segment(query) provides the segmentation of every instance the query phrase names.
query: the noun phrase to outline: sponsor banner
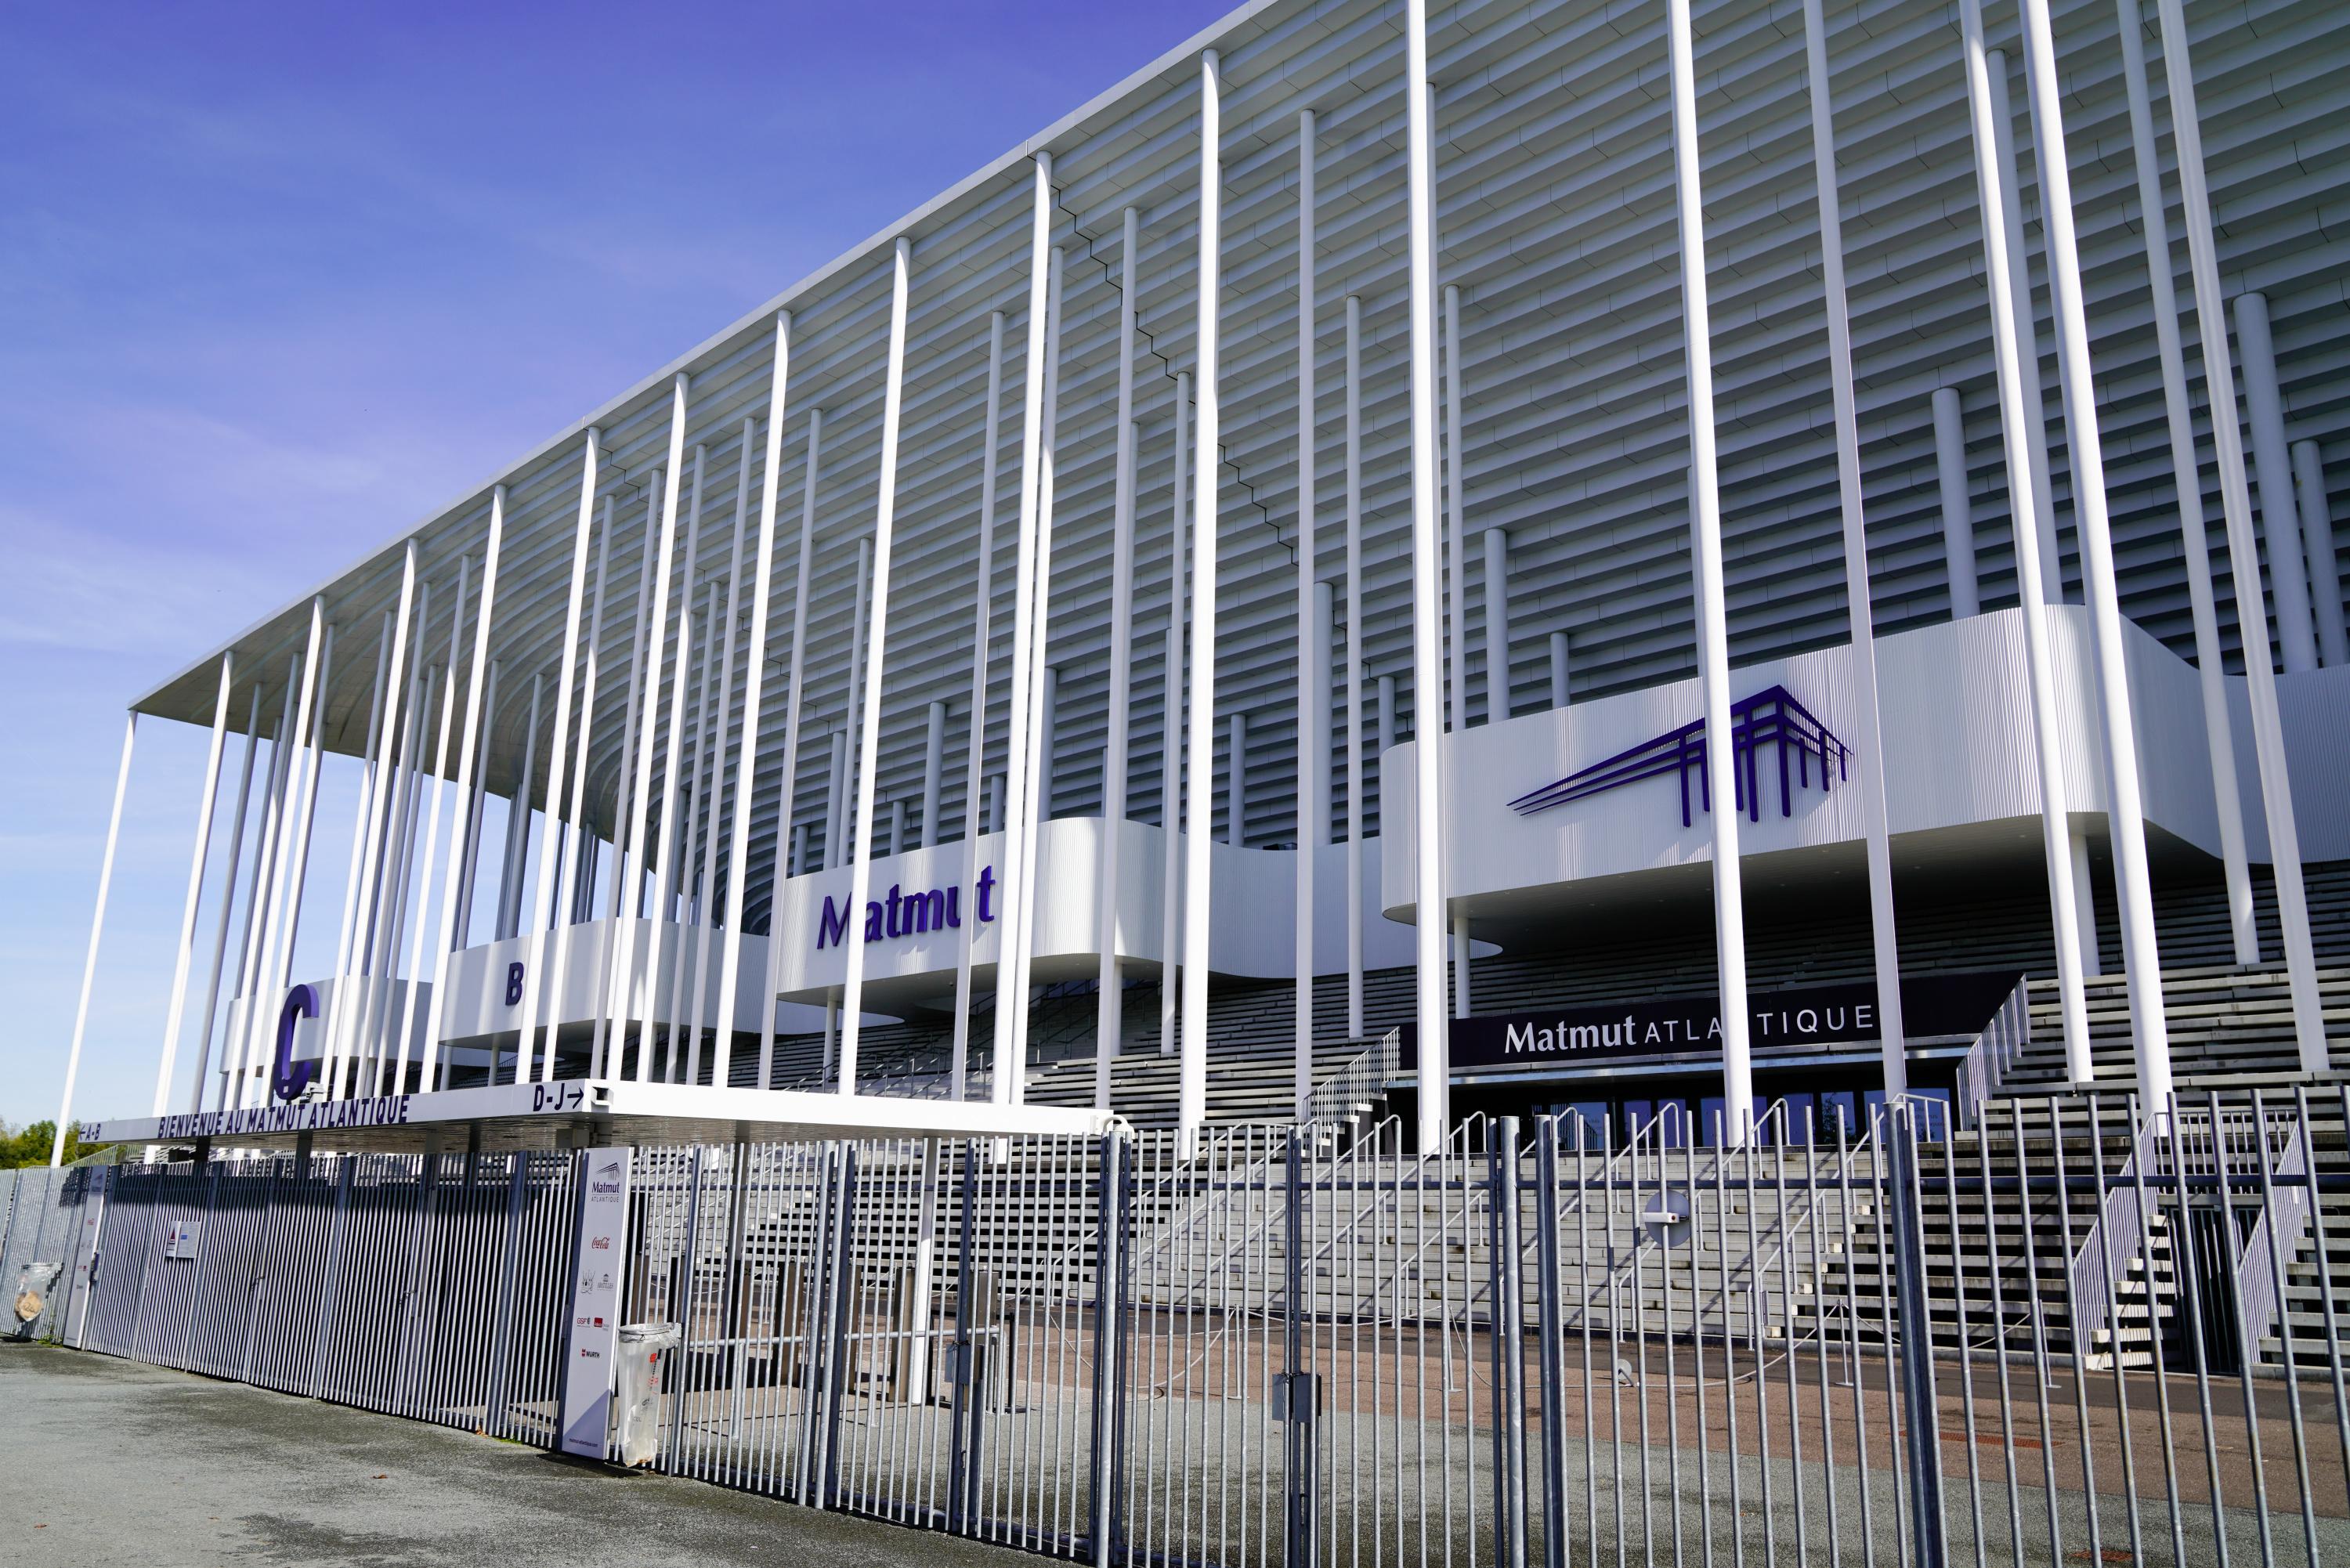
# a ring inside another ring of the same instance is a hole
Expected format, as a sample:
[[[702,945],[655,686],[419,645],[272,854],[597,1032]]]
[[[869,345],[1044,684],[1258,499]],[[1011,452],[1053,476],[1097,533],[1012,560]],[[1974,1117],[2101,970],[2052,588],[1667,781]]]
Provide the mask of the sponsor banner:
[[[586,1098],[585,1084],[576,1080],[536,1084],[506,1085],[421,1094],[280,1103],[215,1111],[79,1123],[80,1137],[86,1142],[165,1141],[401,1126],[503,1116],[579,1112]]]
[[[1453,1020],[1448,1031],[1452,1071],[1517,1066],[1566,1067],[1611,1060],[1720,1056],[1721,1026],[1718,994],[1585,1006]],[[1875,983],[1864,981],[1749,994],[1750,1042],[1754,1050],[1876,1044],[1882,1033]],[[1987,1023],[2020,978],[2013,972],[1913,977],[1902,981],[1904,1024],[1910,1038],[1974,1034]],[[1419,1060],[1417,1027],[1407,1023],[1400,1031],[1399,1068],[1415,1072]]]
[[[624,1147],[587,1150],[576,1240],[560,1421],[563,1451],[600,1459],[606,1455],[619,1309],[625,1283],[623,1266],[631,1150]]]

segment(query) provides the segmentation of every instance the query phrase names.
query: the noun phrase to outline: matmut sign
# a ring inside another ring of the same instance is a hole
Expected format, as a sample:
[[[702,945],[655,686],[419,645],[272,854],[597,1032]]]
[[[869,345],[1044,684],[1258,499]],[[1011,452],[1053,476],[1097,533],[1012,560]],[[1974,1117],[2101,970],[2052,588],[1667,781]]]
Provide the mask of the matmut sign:
[[[892,884],[883,898],[867,902],[863,940],[868,944],[960,928],[962,924],[960,885],[907,892],[900,884]],[[845,944],[848,932],[848,909],[827,894],[824,899],[815,943],[817,950]],[[995,918],[994,898],[997,884],[993,867],[983,868],[973,888],[972,911],[977,924],[991,923]]]

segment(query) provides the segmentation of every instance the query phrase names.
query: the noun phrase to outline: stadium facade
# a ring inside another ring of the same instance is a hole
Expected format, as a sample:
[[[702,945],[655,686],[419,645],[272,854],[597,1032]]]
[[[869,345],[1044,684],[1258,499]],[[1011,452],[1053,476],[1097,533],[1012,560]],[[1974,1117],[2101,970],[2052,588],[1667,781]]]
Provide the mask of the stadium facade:
[[[1254,3],[1014,149],[136,700],[130,716],[211,729],[152,1106],[104,1106],[91,1136],[160,1139],[326,1135],[437,1115],[525,1143],[547,1104],[668,1127],[873,1126],[972,1131],[1414,1106],[1424,1137],[1466,1110],[1575,1107],[1597,1121],[1676,1105],[1732,1139],[1762,1106],[1963,1091],[1966,1048],[2023,977],[2072,1078],[2172,1082],[2163,973],[2218,966],[2272,980],[2301,1072],[2328,1065],[2320,971],[2350,909],[2350,658],[2329,488],[2350,454],[2342,223],[2350,16],[2332,5],[1809,5],[1513,0],[1461,5]],[[325,769],[362,778],[355,819],[317,812]]]

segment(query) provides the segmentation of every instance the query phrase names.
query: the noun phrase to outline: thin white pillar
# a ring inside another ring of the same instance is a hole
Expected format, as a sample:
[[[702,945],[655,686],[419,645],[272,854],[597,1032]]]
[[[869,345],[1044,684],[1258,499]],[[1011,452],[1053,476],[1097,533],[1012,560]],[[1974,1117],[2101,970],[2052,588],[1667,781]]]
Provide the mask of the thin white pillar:
[[[373,868],[372,859],[378,814],[374,807],[388,791],[391,725],[384,706],[396,624],[404,634],[409,593],[413,590],[413,540],[407,550],[400,615],[387,610],[380,618],[375,670],[370,696],[336,950],[330,972],[338,980],[325,1002],[325,1016],[321,1019],[323,1048],[317,1072],[329,1097],[340,1097],[341,1035],[350,993],[358,989],[356,956],[359,939],[354,921],[365,923],[361,909],[365,884]]]
[[[2345,631],[2341,575],[2321,449],[2314,440],[2305,440],[2292,444],[2301,534],[2310,570],[2314,613],[2324,664],[2335,669],[2350,661],[2350,633]]]
[[[1299,182],[1297,374],[1298,425],[1296,461],[1297,507],[1295,635],[1297,750],[1295,954],[1294,962],[1295,1065],[1295,1116],[1305,1120],[1313,1085],[1315,877],[1315,850],[1327,837],[1328,729],[1327,628],[1319,623],[1316,379],[1315,118],[1311,109],[1299,114]]]
[[[379,755],[371,759],[361,794],[366,817],[356,885],[347,894],[343,960],[336,971],[342,980],[325,1032],[329,1094],[341,1093],[346,1061],[349,1062],[354,1095],[360,1075],[358,1058],[367,1043],[353,1033],[373,1011],[367,980],[374,912],[381,899],[382,861],[398,824],[395,811],[402,759],[392,736],[405,734],[415,671],[411,648],[421,615],[429,611],[429,602],[418,600],[418,545],[412,537],[404,547],[400,588],[393,617],[384,699],[373,744]]]
[[[679,929],[671,970],[667,1033],[669,1081],[691,1082],[700,1052],[700,1012],[691,996],[689,975],[699,943],[696,935],[702,923],[701,886],[693,862],[696,846],[704,841],[704,801],[717,736],[713,729],[719,673],[719,585],[713,580],[704,587],[702,609],[698,620],[700,671],[684,773],[684,793],[676,842],[677,867],[671,906]]]
[[[978,883],[983,871],[983,802],[988,688],[992,652],[993,572],[996,501],[999,483],[1000,422],[1004,316],[1000,310],[990,314],[987,385],[983,416],[977,567],[973,612],[972,669],[964,773],[963,845],[963,920],[959,928],[951,1064],[951,1098],[959,1102],[966,1098],[972,984],[972,948],[978,934]],[[926,821],[932,843],[938,840],[936,830]]]
[[[830,743],[826,821],[825,865],[828,870],[844,865],[850,836],[847,819],[848,778],[847,768],[848,745],[847,715],[844,714],[844,727],[834,731],[828,739]]]
[[[242,858],[254,767],[259,742],[260,683],[256,681],[252,689],[236,801],[229,840],[229,856],[221,885],[220,909],[205,1001],[200,1016],[197,1058],[185,1106],[191,1115],[202,1109],[205,1082],[210,1075],[213,1039],[234,906],[234,884]]]
[[[1460,292],[1457,286],[1446,286],[1441,294],[1442,442],[1441,458],[1444,484],[1444,529],[1446,544],[1446,610],[1448,631],[1446,648],[1446,701],[1442,729],[1457,732],[1468,728],[1468,683],[1467,564],[1462,484],[1462,451],[1461,376]],[[1432,89],[1430,96],[1431,125],[1434,112]]]
[[[280,850],[288,773],[289,736],[300,658],[290,658],[284,685],[281,710],[270,737],[270,762],[262,784],[262,818],[244,900],[244,913],[237,940],[238,961],[228,1016],[222,1023],[222,1073],[214,1108],[228,1109],[232,1092],[241,1097],[249,1071],[250,1012],[258,991],[257,972],[268,905],[274,890],[274,864]],[[239,1000],[246,1005],[247,1017],[241,1024],[234,1010]]]
[[[2201,701],[2218,819],[2234,955],[2238,964],[2257,964],[2261,958],[2227,685],[2210,565],[2212,542],[2206,522],[2193,408],[2189,400],[2179,331],[2171,246],[2147,76],[2141,0],[2116,0],[2142,229],[2163,381],[2175,496],[2187,574]]]
[[[266,913],[247,1017],[245,1059],[249,1068],[265,1059],[266,1042],[275,1020],[270,1014],[281,982],[281,947],[291,950],[291,937],[284,935],[294,921],[303,883],[307,839],[307,802],[316,798],[308,788],[314,774],[309,766],[314,703],[320,669],[331,634],[325,621],[323,598],[313,597],[294,721],[286,734],[289,757],[278,853],[271,871],[273,889]],[[261,1099],[267,1100],[267,1087],[262,1086]]]
[[[546,1071],[551,1072],[557,1044],[575,926],[592,919],[597,840],[589,825],[588,791],[608,567],[615,510],[610,495],[603,502],[590,611],[580,670],[578,733],[573,755],[567,821],[579,846],[571,878],[570,909],[554,930],[554,950],[543,987],[535,966],[529,972],[530,996],[546,998],[547,1016],[541,1047]],[[559,769],[551,769],[549,790],[551,805],[559,786]],[[524,1030],[525,1049],[530,1049],[528,1023]]]
[[[1363,843],[1366,770],[1362,719],[1363,602],[1360,493],[1361,443],[1360,353],[1360,298],[1351,294],[1346,299],[1345,383],[1346,387],[1345,476],[1347,641],[1345,659],[1345,690],[1347,751],[1347,1038],[1360,1041],[1366,1033],[1365,1004],[1363,899],[1365,869]]]
[[[639,578],[631,627],[627,684],[622,705],[623,738],[616,761],[615,804],[611,836],[614,851],[606,904],[606,918],[619,920],[625,908],[632,918],[635,885],[639,879],[639,839],[633,835],[624,838],[621,824],[634,820],[634,762],[650,738],[639,731],[640,699],[652,620],[651,582],[656,553],[653,541],[660,508],[659,472],[646,492],[646,514],[639,535]],[[605,945],[591,1047],[591,1077],[606,1076],[607,1045],[621,982],[618,961],[621,932],[616,925]],[[609,1062],[613,1075],[618,1077],[626,1046],[624,1038],[614,1043]]]
[[[2329,1060],[2289,776],[2262,595],[2223,307],[2189,47],[2180,0],[2158,0],[2200,342],[2217,452],[2256,750],[2302,1070],[2324,1073]]]
[[[1995,170],[2002,194],[2002,213],[2015,325],[2012,344],[2020,366],[2019,391],[2024,418],[2033,514],[2036,524],[2047,604],[2065,603],[2065,588],[2053,485],[2040,344],[2025,236],[2020,167],[2013,139],[2014,119],[2005,53],[1992,49],[1986,57]]]
[[[1550,632],[1548,639],[1548,656],[1550,702],[1554,710],[1569,707],[1571,667],[1569,636],[1565,630]]]
[[[409,973],[421,984],[426,936],[430,924],[431,882],[441,825],[441,796],[447,772],[453,724],[455,691],[469,581],[470,557],[459,556],[457,588],[452,605],[447,659],[440,673],[442,690],[423,850],[419,878],[419,913],[411,939]],[[405,1093],[407,1065],[415,1044],[418,1012],[412,1001],[403,1007],[392,1092]],[[431,1089],[432,1082],[429,1072],[420,1079],[420,1089]]]
[[[884,680],[910,265],[910,242],[901,234],[895,243],[873,549],[872,600],[861,718],[851,874],[843,1027],[838,1083],[841,1095],[854,1095],[858,1058],[865,955],[863,912],[870,883],[869,826],[873,812]]]
[[[1945,387],[1933,391],[1931,404],[1946,567],[1952,619],[1964,619],[1980,614],[1981,600],[1960,393],[1956,389]]]
[[[1024,1099],[1024,1054],[1029,1035],[1036,878],[1042,823],[1051,816],[1055,735],[1052,727],[1058,673],[1047,663],[1055,510],[1057,443],[1065,265],[1064,250],[1054,246],[1049,260],[1043,411],[1036,512],[1034,618],[1027,682],[1030,714],[1042,716],[1035,739],[1029,751],[1022,798],[1024,803],[1024,849],[1014,867],[1008,924],[1016,978],[1008,993],[1014,1018],[1014,1038],[1021,1043],[1023,1075],[1014,1085],[1014,1100]]]
[[[542,836],[536,889],[525,961],[525,981],[515,1081],[550,1080],[555,1064],[555,1028],[551,1023],[543,1044],[536,1037],[543,992],[542,971],[547,929],[555,905],[558,867],[555,857],[559,836],[553,828],[561,819],[561,793],[570,758],[572,706],[578,670],[600,453],[600,431],[589,426],[583,440],[582,466],[574,534],[571,569],[556,684],[556,702],[546,794],[550,830]],[[584,694],[582,707],[592,713],[594,695],[591,686]],[[560,994],[548,996],[548,1005],[560,1010]]]
[[[2317,668],[2318,650],[2287,442],[2268,304],[2263,295],[2246,292],[2234,300],[2236,332],[2242,357],[2245,405],[2251,436],[2261,526],[2266,550],[2279,643],[2286,672],[2296,672]]]
[[[660,529],[650,598],[638,625],[646,643],[641,705],[637,713],[636,751],[629,811],[629,838],[620,923],[613,945],[615,954],[608,1008],[614,1020],[612,1074],[617,1077],[627,1049],[629,1020],[635,1014],[638,889],[646,862],[648,818],[652,785],[652,751],[658,721],[667,641],[660,624],[648,625],[648,616],[668,620],[673,544],[677,528],[690,379],[681,371],[673,379],[666,467],[654,477],[660,498]],[[633,1078],[643,1082],[649,1075],[650,1031],[640,1034]]]
[[[1407,0],[1408,244],[1409,332],[1410,487],[1413,521],[1414,701],[1416,716],[1414,843],[1417,981],[1415,1012],[1419,1047],[1418,1145],[1424,1155],[1439,1151],[1450,1134],[1449,1027],[1446,1012],[1446,909],[1444,901],[1441,746],[1444,696],[1438,480],[1431,89],[1428,78],[1426,0]],[[1383,836],[1389,827],[1384,789],[1381,813]],[[1382,704],[1390,699],[1383,682]]]
[[[791,864],[785,852],[785,834],[795,830],[805,836],[806,826],[795,822],[799,750],[807,663],[805,649],[822,438],[822,409],[811,408],[805,461],[799,535],[793,596],[783,755],[779,771],[776,846],[770,884],[766,992],[762,1001],[757,1087],[770,1088],[775,1028],[775,993],[779,981],[785,922],[783,892]],[[801,872],[809,870],[806,837],[799,838]],[[779,439],[771,434],[770,452],[780,452]],[[788,325],[779,322],[779,344]],[[770,420],[782,419],[779,402]]]
[[[1907,1092],[1906,1038],[1891,865],[1871,587],[1844,258],[1832,92],[1822,0],[1804,0],[1808,96],[1821,242],[1849,632],[1856,680],[1854,742],[1865,806],[1865,833],[1884,1087],[1889,1100]],[[1735,797],[1716,796],[1716,812],[1730,812]],[[1971,576],[1971,535],[1966,546]],[[1935,399],[1939,423],[1943,394]]]
[[[1185,860],[1179,1095],[1179,1143],[1185,1158],[1196,1153],[1205,1116],[1209,944],[1211,936],[1214,700],[1216,685],[1220,489],[1221,485],[1220,337],[1222,217],[1220,54],[1209,49],[1201,55],[1200,112],[1200,199],[1196,348],[1196,419],[1191,646],[1194,655],[1189,693]]]
[[[726,898],[712,1057],[712,1084],[730,1084],[733,1019],[737,1008],[751,821],[763,720],[775,544],[789,365],[790,314],[778,312],[764,442],[757,544],[744,670],[743,733],[736,755],[727,838]],[[788,780],[779,793],[774,843],[776,867],[784,867],[792,826]],[[776,975],[771,964],[765,971],[759,1011],[769,1022],[762,1037],[771,1037]],[[781,913],[771,898],[769,918],[772,931]],[[766,1089],[764,1060],[756,1087]],[[744,440],[746,465],[750,431],[747,415]]]
[[[72,1100],[80,1061],[117,848],[131,762],[137,716],[135,710],[127,716],[124,738],[101,865],[96,905],[60,1103],[54,1131],[50,1167],[59,1167],[71,1123]]]
[[[1123,1030],[1123,976],[1118,954],[1121,834],[1128,809],[1133,625],[1135,448],[1133,348],[1138,293],[1139,214],[1130,205],[1123,213],[1118,360],[1117,433],[1110,620],[1110,660],[1103,800],[1104,838],[1098,895],[1098,961],[1094,1091],[1096,1109],[1108,1110],[1111,1103],[1111,1060],[1118,1054]]]
[[[428,1086],[435,1085],[442,1020],[446,1005],[448,970],[456,929],[459,877],[463,868],[463,846],[466,842],[473,811],[472,792],[480,726],[483,689],[486,670],[503,536],[505,485],[494,486],[468,679],[468,692],[454,789],[456,802],[449,862],[444,876],[440,934],[435,945],[434,973],[421,1060],[421,1082]],[[455,609],[462,619],[462,597]]]
[[[2092,1072],[2075,921],[2067,812],[2044,605],[2051,599],[2041,568],[2044,534],[2032,482],[2034,421],[2027,410],[2039,371],[2019,364],[2013,265],[2009,252],[2008,199],[1998,152],[1991,57],[1983,47],[1980,0],[1961,0],[1963,48],[1986,258],[1986,282],[1992,311],[1992,338],[2023,630],[2048,879],[2068,1078],[2085,1084]]]
[[[500,896],[495,940],[508,940],[520,934],[528,848],[533,836],[533,782],[536,775],[538,735],[540,731],[546,671],[534,671],[525,722],[523,758],[514,790],[509,796],[506,852],[502,862]]]
[[[2089,852],[2090,840],[2087,831],[2076,821],[2068,827],[2068,848],[2073,868],[2075,920],[2078,928],[2084,977],[2098,978],[2104,973],[2094,892],[2094,869]]]
[[[695,701],[697,639],[706,629],[706,617],[696,616],[693,601],[698,576],[705,447],[697,442],[691,452],[693,479],[684,512],[685,562],[677,594],[677,648],[671,665],[665,726],[667,736],[660,790],[660,827],[651,848],[652,898],[650,905],[640,1009],[639,1077],[650,1078],[650,1057],[659,1012],[667,1012],[666,1045],[673,1059],[677,1045],[678,998],[673,988],[664,1002],[661,992],[662,958],[675,914],[672,896],[690,805],[679,798],[685,732]],[[672,442],[683,440],[681,417],[672,426]]]
[[[479,742],[484,755],[477,760],[477,772],[469,807],[470,818],[464,839],[463,868],[454,937],[456,946],[468,946],[473,924],[473,909],[479,881],[477,874],[481,846],[486,821],[486,754],[498,710],[501,662],[494,658],[489,664],[483,710],[485,719]]]
[[[1168,618],[1163,636],[1163,680],[1161,748],[1162,900],[1159,1053],[1163,1057],[1177,1054],[1182,909],[1184,766],[1185,628],[1187,620],[1186,534],[1191,379],[1188,371],[1176,375],[1172,462]]]
[[[1234,847],[1245,847],[1247,818],[1247,715],[1236,711],[1228,717],[1226,842]]]
[[[1389,802],[1384,792],[1384,754],[1397,745],[1399,733],[1398,711],[1399,691],[1397,677],[1388,674],[1378,679],[1376,691],[1376,756],[1382,764],[1378,772],[1381,832],[1384,836],[1390,826],[1387,812]],[[1399,833],[1409,830],[1399,826]]]
[[[203,777],[189,877],[175,957],[174,974],[168,1005],[151,1114],[160,1117],[166,1110],[182,1021],[189,972],[192,962],[203,883],[207,866],[212,824],[215,811],[234,672],[234,652],[223,656],[205,768]]]
[[[2112,542],[2058,76],[2047,0],[2023,0],[2027,66],[2031,75],[2049,271],[2055,297],[2059,365],[2076,530],[2082,552],[2084,586],[2095,638],[2109,795],[2108,826],[2140,1092],[2148,1105],[2162,1105],[2170,1092],[2171,1072],[2161,964],[2152,900],[2136,725]]]
[[[1717,953],[1723,1040],[1725,1142],[1741,1145],[1749,1137],[1753,1116],[1737,800],[1729,688],[1724,576],[1716,448],[1700,171],[1689,0],[1667,0],[1682,307],[1688,369],[1691,454],[1692,545],[1700,675],[1704,701],[1707,773],[1711,788]]]
[[[1035,816],[1039,823],[1049,820],[1054,816],[1056,789],[1059,692],[1059,669],[1047,663],[1042,671],[1041,700],[1038,709],[1038,744],[1033,770],[1036,777]]]
[[[948,715],[946,702],[934,701],[927,707],[922,774],[917,810],[917,823],[913,841],[915,846],[932,846],[941,841],[939,818],[943,792],[945,727]]]
[[[749,506],[751,447],[756,432],[756,418],[746,415],[739,430],[737,488],[724,597],[718,692],[710,722],[713,727],[708,746],[711,766],[702,839],[703,857],[694,921],[694,976],[687,1015],[692,1032],[687,1082],[700,1082],[702,1025],[709,992],[711,948],[719,942],[730,955],[737,943],[731,920],[721,936],[715,908],[726,777],[724,752],[727,728],[733,707],[735,648],[741,616],[743,554]],[[713,1019],[713,1056],[720,1061],[728,1056],[733,1026],[731,1007]],[[748,747],[755,718],[746,708],[743,744]],[[728,1080],[713,1068],[713,1086],[727,1087]]]

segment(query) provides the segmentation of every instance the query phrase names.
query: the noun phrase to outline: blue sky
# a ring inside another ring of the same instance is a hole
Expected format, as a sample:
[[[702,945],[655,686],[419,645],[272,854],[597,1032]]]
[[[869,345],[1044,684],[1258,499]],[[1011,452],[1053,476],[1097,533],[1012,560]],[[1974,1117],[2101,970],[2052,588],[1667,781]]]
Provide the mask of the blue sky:
[[[57,1112],[127,700],[797,278],[1224,13],[1232,0],[740,5],[682,0],[660,6],[167,5],[15,6],[8,25],[12,85],[0,111],[0,439],[11,458],[0,504],[0,725],[13,754],[0,770],[0,1119],[22,1124]],[[76,1110],[143,1111],[151,1089],[191,840],[203,733],[150,721],[140,737]]]

